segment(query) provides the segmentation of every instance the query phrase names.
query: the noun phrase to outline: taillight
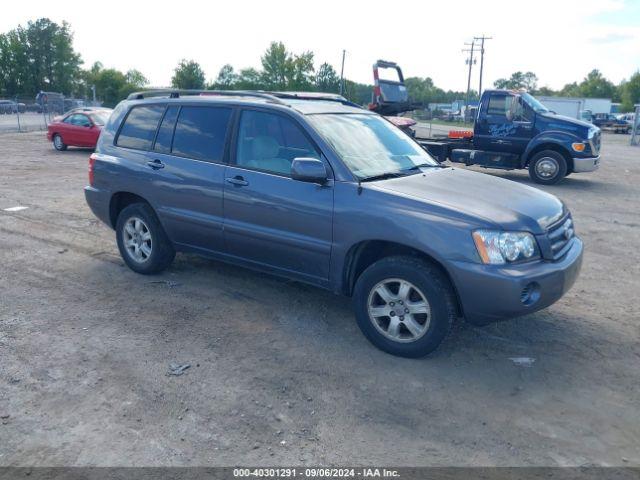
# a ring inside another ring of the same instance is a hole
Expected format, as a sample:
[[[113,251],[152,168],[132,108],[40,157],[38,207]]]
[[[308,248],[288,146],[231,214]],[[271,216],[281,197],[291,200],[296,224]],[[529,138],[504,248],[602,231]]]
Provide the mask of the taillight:
[[[96,153],[90,154],[89,161],[88,171],[89,183],[92,187],[94,183],[94,168],[97,157]]]

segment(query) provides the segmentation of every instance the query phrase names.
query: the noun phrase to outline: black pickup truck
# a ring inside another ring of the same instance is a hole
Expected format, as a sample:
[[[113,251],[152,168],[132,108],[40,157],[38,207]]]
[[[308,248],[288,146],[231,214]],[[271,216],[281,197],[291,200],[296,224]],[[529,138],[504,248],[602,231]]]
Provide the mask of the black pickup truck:
[[[527,92],[503,90],[488,90],[483,93],[477,113],[473,132],[457,132],[459,138],[435,139],[417,139],[422,146],[440,162],[447,161],[507,170],[528,168],[530,176],[535,182],[542,184],[555,184],[571,173],[595,171],[599,166],[601,134],[600,129],[592,124],[553,113]]]

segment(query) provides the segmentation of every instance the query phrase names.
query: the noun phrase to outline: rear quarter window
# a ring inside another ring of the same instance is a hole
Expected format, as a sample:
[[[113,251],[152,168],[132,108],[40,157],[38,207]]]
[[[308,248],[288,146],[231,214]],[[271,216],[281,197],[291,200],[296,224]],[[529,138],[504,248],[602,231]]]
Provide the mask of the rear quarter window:
[[[161,117],[165,109],[165,105],[134,106],[127,116],[121,129],[116,141],[116,146],[143,150],[150,150]]]

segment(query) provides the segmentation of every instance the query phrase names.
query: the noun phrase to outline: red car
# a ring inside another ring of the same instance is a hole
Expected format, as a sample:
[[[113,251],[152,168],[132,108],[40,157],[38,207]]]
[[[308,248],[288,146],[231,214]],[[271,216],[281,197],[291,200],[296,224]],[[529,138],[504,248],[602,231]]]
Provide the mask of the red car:
[[[75,109],[62,116],[55,119],[48,127],[47,137],[49,141],[52,141],[55,149],[61,151],[66,150],[68,146],[86,147],[95,148],[99,136],[102,128],[108,119],[111,113],[111,109]]]

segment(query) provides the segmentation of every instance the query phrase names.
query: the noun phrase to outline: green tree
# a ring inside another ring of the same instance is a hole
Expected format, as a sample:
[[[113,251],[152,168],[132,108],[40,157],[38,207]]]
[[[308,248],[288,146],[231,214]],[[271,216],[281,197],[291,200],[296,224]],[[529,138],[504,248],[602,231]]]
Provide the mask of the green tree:
[[[323,63],[319,68],[314,81],[316,90],[321,92],[338,93],[340,85],[340,80],[334,68],[329,63]]]
[[[265,89],[263,82],[263,74],[257,70],[253,68],[248,68],[240,70],[237,81],[234,88],[245,90],[258,90]]]
[[[509,79],[501,78],[494,82],[494,87],[501,89],[525,89],[529,91],[533,91],[536,89],[538,78],[533,72],[525,72],[517,71],[512,74]]]
[[[0,88],[6,94],[34,94],[41,90],[56,91],[69,95],[73,94],[80,86],[81,73],[80,66],[82,62],[81,57],[73,49],[73,36],[68,23],[64,22],[60,25],[46,18],[42,18],[32,22],[28,22],[26,27],[20,26],[0,36]]]
[[[142,73],[137,70],[130,70],[125,73],[112,68],[104,69],[100,62],[95,62],[90,69],[84,71],[82,77],[85,90],[84,95],[89,98],[92,96],[91,87],[95,85],[96,91],[96,98],[103,102],[103,106],[113,107],[119,102],[124,99],[131,93],[142,88],[148,84],[148,80]]]
[[[263,70],[262,74],[264,82],[269,89],[278,90],[283,90],[287,88],[288,81],[292,76],[293,67],[292,69],[293,60],[291,55],[286,49],[282,42],[272,42],[264,54],[261,59]]]
[[[272,42],[269,47],[265,52],[261,59],[263,69],[261,73],[262,79],[262,83],[267,89],[274,90],[308,90],[313,87],[314,59],[313,52],[304,52],[299,55],[295,55],[287,51],[285,45],[281,42]]]
[[[605,78],[599,70],[595,69],[590,72],[579,85],[580,96],[591,98],[613,98],[615,94],[615,85],[610,81]]]
[[[230,64],[226,64],[221,68],[215,81],[212,85],[212,88],[215,89],[226,90],[233,89],[239,78]]]
[[[126,72],[125,76],[127,83],[136,88],[141,88],[145,86],[149,83],[148,79],[139,71],[135,69],[132,69]]]
[[[640,103],[640,71],[636,71],[630,78],[628,81],[622,83],[621,88],[621,98],[622,102],[621,106],[621,110],[625,112],[630,112],[634,110],[634,105]]]
[[[557,94],[559,92],[554,91],[554,90],[547,86],[546,86],[538,88],[535,92],[535,95],[546,96],[553,96]]]
[[[205,75],[200,65],[196,61],[183,59],[175,69],[171,82],[173,87],[183,89],[205,89]]]

